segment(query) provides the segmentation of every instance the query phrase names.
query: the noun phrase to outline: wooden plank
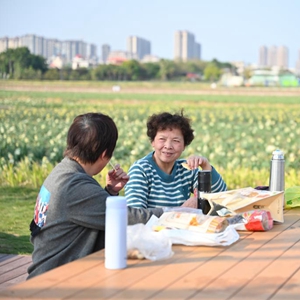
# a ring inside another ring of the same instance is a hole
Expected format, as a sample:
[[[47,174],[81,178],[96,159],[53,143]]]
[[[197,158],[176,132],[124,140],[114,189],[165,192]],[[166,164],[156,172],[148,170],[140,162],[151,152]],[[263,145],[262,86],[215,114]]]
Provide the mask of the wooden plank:
[[[114,275],[114,274],[124,272],[124,270],[109,270],[104,267],[103,261],[96,263],[95,264],[96,260],[90,267],[83,272],[80,272],[75,275],[71,276],[65,280],[58,283],[43,290],[33,294],[35,298],[44,299],[48,298],[53,299],[68,298],[75,299],[77,294],[82,290],[84,291],[84,297],[81,299],[86,299],[85,292],[90,290],[94,282],[108,278]],[[141,261],[128,261],[128,268],[140,262]],[[99,297],[99,290],[98,295]]]
[[[19,259],[19,256],[17,255],[9,254],[5,255],[7,254],[2,254],[0,260],[0,265],[1,269],[0,270],[2,269],[2,265],[3,266],[14,261]]]
[[[0,275],[0,282],[1,286],[6,282],[18,277],[23,276],[21,275],[26,275],[26,279],[28,275],[27,273],[27,269],[31,263],[32,262],[26,262],[21,265],[20,266],[10,270]],[[19,282],[18,280],[18,283],[21,282],[21,277]]]
[[[26,264],[27,266],[27,264],[32,262],[31,256],[18,256],[17,259],[14,260],[1,266],[1,274],[5,273],[12,270],[22,266]],[[1,283],[1,279],[0,281]]]
[[[57,285],[57,284],[65,282],[75,276],[93,269],[94,267],[99,266],[103,264],[104,256],[103,252],[97,252],[92,255],[85,257],[76,261],[76,263],[71,263],[61,266],[34,278],[28,280],[13,287],[10,287],[4,291],[3,291],[1,295],[10,296],[14,297],[21,296],[25,298],[29,298],[33,297],[36,293],[42,293]]]
[[[8,278],[5,282],[1,283],[0,287],[0,291],[13,285],[26,281],[27,275],[28,277],[27,271],[24,275],[24,273],[18,276],[16,274],[10,279],[8,281]]]
[[[273,251],[269,251],[269,256],[274,256],[275,259],[265,268],[260,272],[240,291],[231,299],[270,299],[270,295],[275,295],[287,281],[291,280],[293,276],[300,268],[300,244],[299,240],[291,246],[290,243],[285,247],[283,246],[279,240],[277,246],[273,244]],[[287,239],[283,239],[282,243],[288,243]],[[286,250],[281,254],[281,248],[286,248]],[[284,260],[277,259],[284,255]],[[300,234],[300,228],[298,228],[297,233]],[[299,282],[298,280],[298,287],[300,287]],[[294,285],[296,280],[293,280]],[[280,299],[286,299],[285,297]]]
[[[73,296],[73,299],[94,299],[98,297],[102,299],[113,298],[125,289],[130,288],[131,293],[130,298],[136,298],[135,291],[129,287],[135,284],[140,280],[146,280],[149,274],[154,274],[161,273],[165,267],[165,261],[155,261],[153,262],[145,260],[138,265],[133,268],[128,268],[119,273],[114,272],[112,276],[103,278],[103,280],[99,280],[92,286],[87,290],[79,293]],[[197,252],[197,247],[191,247],[187,249],[185,247],[179,246],[175,249],[176,255],[168,259],[168,264],[176,264],[181,260],[185,258],[187,253],[192,256],[194,252]],[[142,299],[148,295],[141,295]],[[167,275],[170,276],[171,274]]]
[[[194,295],[193,299],[197,299],[200,295],[206,299],[220,299],[221,296],[224,299],[268,299],[268,295],[274,293],[283,282],[294,272],[294,267],[289,270],[275,264],[277,270],[271,267],[280,257],[284,255],[287,250],[291,247],[299,240],[300,232],[300,227],[296,230],[286,230],[279,234],[262,245],[262,246],[255,249],[256,245],[251,245],[247,248],[254,250],[233,266],[229,268],[198,293]],[[293,263],[297,266],[299,266],[300,258]],[[269,275],[269,279],[268,281],[266,275],[260,275],[265,274],[267,271]],[[236,296],[237,291],[241,296]],[[282,260],[280,260],[280,264],[282,264]],[[281,275],[277,275],[280,271]]]
[[[294,300],[299,298],[300,292],[300,268],[298,268],[296,272],[291,276],[279,290],[276,294],[271,297],[270,299],[275,300],[283,300],[281,299],[288,300]],[[297,255],[298,256],[299,254],[299,250]]]
[[[2,290],[6,288],[15,284],[17,284],[26,280],[27,276],[28,276],[27,271],[28,266],[31,264],[31,256],[25,255],[27,256],[21,255],[11,255],[1,254],[0,275],[0,290]]]
[[[193,247],[177,246],[173,248],[177,254],[173,257],[165,261],[159,261],[155,262],[145,261],[140,265],[133,268],[129,268],[119,273],[115,273],[114,276],[107,277],[103,280],[99,280],[87,290],[85,290],[73,296],[74,299],[86,298],[87,299],[93,299],[99,295],[99,290],[101,290],[101,297],[106,298],[123,298],[123,294],[120,297],[120,293],[123,293],[129,287],[130,291],[130,297],[135,298],[141,297],[141,292],[142,291],[130,288],[143,278],[147,281],[147,278],[152,275],[156,278],[158,272],[160,277],[158,281],[167,280],[172,276],[172,272],[164,272],[167,263],[168,265],[176,266],[175,275],[180,271],[179,265],[183,263],[186,267],[189,261],[188,257],[192,257],[196,260],[199,255],[199,249],[203,249],[208,252],[210,257],[213,250],[217,252],[224,251],[225,248],[221,247]],[[143,292],[143,297],[148,296]],[[124,280],[125,276],[127,280]],[[192,264],[194,264],[193,260]],[[157,291],[155,290],[151,292]]]

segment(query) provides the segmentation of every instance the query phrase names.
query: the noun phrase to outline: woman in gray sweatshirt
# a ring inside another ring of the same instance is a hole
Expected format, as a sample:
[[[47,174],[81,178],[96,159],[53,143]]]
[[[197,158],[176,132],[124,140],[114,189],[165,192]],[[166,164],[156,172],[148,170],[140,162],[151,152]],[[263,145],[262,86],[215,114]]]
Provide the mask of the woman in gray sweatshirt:
[[[28,269],[28,279],[57,267],[85,256],[104,248],[106,198],[110,195],[117,195],[128,181],[129,177],[118,164],[108,172],[104,189],[92,176],[101,172],[112,157],[118,137],[118,131],[114,122],[109,116],[99,113],[87,113],[76,117],[73,122],[68,132],[67,141],[67,147],[64,153],[64,158],[53,170],[45,180],[37,197],[34,213],[34,217],[30,225],[31,235],[31,241],[34,247],[31,264]],[[159,217],[163,212],[163,208],[141,209],[128,207],[128,224],[146,223],[153,214]]]

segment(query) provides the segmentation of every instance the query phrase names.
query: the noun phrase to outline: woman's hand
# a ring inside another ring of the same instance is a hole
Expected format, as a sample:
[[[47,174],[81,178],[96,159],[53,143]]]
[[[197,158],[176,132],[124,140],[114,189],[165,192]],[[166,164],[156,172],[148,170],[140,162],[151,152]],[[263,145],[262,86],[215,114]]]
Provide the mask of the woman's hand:
[[[199,208],[197,206],[197,199],[196,197],[192,197],[190,198],[184,202],[181,206],[182,207],[197,208],[195,209]]]
[[[117,165],[115,165],[114,169],[109,171],[106,177],[106,188],[108,192],[112,195],[117,195],[119,192],[126,184],[129,180],[129,177],[126,172],[123,171],[123,170],[118,163]]]
[[[191,169],[196,169],[200,166],[202,169],[203,170],[212,170],[212,168],[207,158],[202,156],[196,155],[192,155],[186,159],[187,163]]]

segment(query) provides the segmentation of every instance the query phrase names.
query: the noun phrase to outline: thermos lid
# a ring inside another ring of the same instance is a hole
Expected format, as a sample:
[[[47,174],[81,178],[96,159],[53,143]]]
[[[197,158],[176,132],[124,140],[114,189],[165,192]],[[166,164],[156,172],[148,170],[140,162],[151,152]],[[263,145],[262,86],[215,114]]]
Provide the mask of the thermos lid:
[[[200,182],[209,181],[210,183],[211,179],[211,171],[209,170],[199,170],[198,173],[198,178]]]
[[[273,154],[272,159],[284,159],[284,155],[282,151],[278,149],[274,151],[273,150],[272,156]]]
[[[127,206],[127,201],[125,197],[119,196],[108,196],[106,202],[106,208],[126,208]]]

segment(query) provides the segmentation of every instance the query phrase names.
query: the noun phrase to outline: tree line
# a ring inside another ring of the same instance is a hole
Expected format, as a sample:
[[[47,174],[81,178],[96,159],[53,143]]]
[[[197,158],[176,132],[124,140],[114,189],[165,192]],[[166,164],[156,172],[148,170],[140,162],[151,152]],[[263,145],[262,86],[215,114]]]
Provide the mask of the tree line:
[[[53,68],[49,68],[46,59],[42,56],[31,54],[27,46],[14,49],[9,49],[4,52],[0,53],[0,74],[1,78],[5,78],[21,80],[89,80],[102,81],[107,80],[130,81],[153,80],[199,80],[214,81],[218,80],[221,75],[224,68],[231,69],[235,68],[229,63],[222,63],[215,59],[209,62],[199,60],[184,62],[180,62],[164,59],[162,59],[158,62],[141,63],[136,60],[129,60],[124,62],[120,65],[106,64],[101,65],[91,68],[84,68],[72,69],[71,66],[66,66],[61,69]]]

